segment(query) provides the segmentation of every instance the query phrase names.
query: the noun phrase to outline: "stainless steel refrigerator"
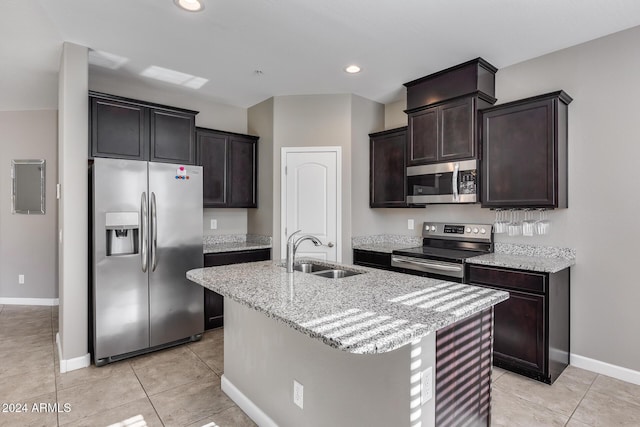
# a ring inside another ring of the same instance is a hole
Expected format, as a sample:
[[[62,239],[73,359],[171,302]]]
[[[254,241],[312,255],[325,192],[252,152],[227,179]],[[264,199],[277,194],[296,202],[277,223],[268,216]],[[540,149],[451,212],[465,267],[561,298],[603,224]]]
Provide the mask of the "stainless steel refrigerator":
[[[95,158],[91,174],[92,202],[92,284],[91,288],[93,329],[93,354],[95,365],[100,365],[175,344],[200,339],[204,330],[203,288],[185,278],[187,270],[203,267],[202,218],[202,167],[194,166],[115,159]]]

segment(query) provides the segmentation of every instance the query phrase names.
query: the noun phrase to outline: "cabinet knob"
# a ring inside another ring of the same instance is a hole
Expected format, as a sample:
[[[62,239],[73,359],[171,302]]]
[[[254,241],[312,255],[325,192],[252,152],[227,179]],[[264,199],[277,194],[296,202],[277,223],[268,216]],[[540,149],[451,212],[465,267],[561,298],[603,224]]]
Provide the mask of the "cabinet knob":
[[[333,242],[329,242],[327,245],[327,247],[331,248],[334,247],[334,243]]]

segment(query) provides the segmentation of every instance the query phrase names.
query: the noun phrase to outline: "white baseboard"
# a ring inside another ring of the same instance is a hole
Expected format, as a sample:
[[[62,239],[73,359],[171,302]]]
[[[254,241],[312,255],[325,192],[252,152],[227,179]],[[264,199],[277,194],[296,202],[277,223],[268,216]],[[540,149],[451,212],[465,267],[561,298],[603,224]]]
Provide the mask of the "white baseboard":
[[[227,377],[223,374],[221,378],[221,390],[233,401],[258,425],[262,427],[279,427],[276,423],[226,378]]]
[[[611,364],[597,360],[574,354],[570,354],[570,364],[576,367],[580,368],[611,377],[627,382],[640,385],[640,372],[630,369]]]
[[[0,305],[22,305],[45,306],[59,306],[59,298],[10,298],[0,297]]]
[[[56,333],[56,342],[58,350],[58,354],[60,363],[60,373],[64,373],[83,368],[90,366],[90,354],[88,353],[82,356],[70,359],[62,359],[62,352],[60,340],[59,333]]]

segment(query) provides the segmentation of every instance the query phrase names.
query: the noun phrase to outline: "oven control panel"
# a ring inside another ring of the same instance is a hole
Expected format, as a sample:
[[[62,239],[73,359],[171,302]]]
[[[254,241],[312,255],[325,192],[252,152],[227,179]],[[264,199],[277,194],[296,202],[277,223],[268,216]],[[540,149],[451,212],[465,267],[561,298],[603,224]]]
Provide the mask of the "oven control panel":
[[[424,222],[422,233],[423,237],[429,237],[446,238],[458,240],[472,239],[492,241],[493,225],[491,224],[464,224],[448,223]]]

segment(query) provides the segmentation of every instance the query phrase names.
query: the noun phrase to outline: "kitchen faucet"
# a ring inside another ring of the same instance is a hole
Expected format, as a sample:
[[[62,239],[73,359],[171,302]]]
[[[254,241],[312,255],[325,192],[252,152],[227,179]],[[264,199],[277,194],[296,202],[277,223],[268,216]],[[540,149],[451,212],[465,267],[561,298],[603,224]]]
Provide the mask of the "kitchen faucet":
[[[290,235],[287,241],[286,256],[286,269],[287,273],[292,273],[294,272],[293,268],[295,260],[295,253],[298,247],[303,241],[307,240],[311,240],[315,246],[321,246],[322,242],[316,237],[310,234],[306,234],[294,239],[294,235],[295,235],[303,230],[297,230]]]

